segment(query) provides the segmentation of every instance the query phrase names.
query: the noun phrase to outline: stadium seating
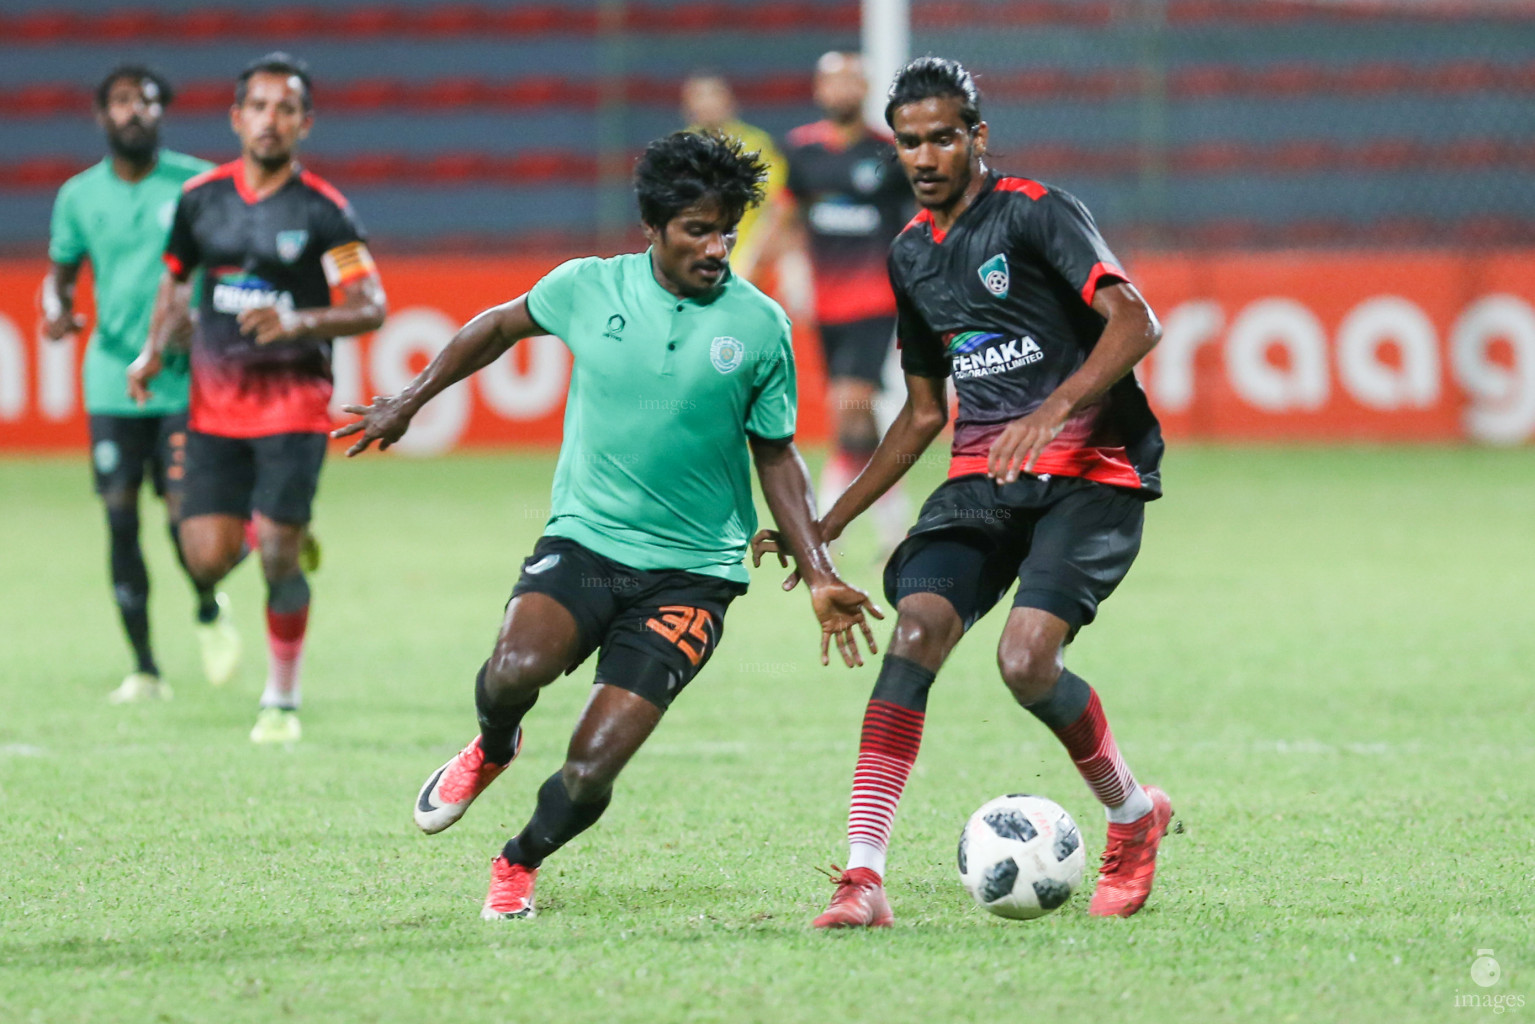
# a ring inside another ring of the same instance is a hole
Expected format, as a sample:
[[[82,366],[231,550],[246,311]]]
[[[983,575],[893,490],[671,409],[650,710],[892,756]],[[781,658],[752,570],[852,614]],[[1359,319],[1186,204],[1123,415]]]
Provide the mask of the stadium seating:
[[[314,69],[319,120],[305,159],[350,195],[383,244],[398,247],[507,246],[527,231],[587,247],[602,229],[593,190],[623,186],[602,174],[603,154],[625,156],[677,123],[679,79],[697,66],[722,70],[738,89],[746,119],[778,134],[811,118],[809,69],[819,52],[858,44],[857,0],[814,2],[549,0],[514,5],[448,2],[360,4],[352,0],[299,0],[278,6],[178,0],[103,6],[89,0],[9,0],[0,15],[0,191],[0,250],[31,251],[45,239],[48,207],[59,182],[101,154],[100,136],[89,116],[91,86],[120,59],[143,59],[170,74],[181,93],[165,132],[166,144],[218,160],[233,155],[226,117],[233,74],[253,56],[279,47],[300,54]],[[1432,1],[1411,16],[1374,7],[1334,10],[1282,0],[1219,3],[1170,0],[1161,24],[1139,20],[1145,5],[1115,0],[913,0],[913,49],[957,56],[979,73],[998,161],[1008,169],[1064,184],[1086,199],[1111,233],[1145,244],[1304,244],[1339,242],[1535,239],[1535,193],[1526,184],[1535,159],[1535,15],[1436,18]]]

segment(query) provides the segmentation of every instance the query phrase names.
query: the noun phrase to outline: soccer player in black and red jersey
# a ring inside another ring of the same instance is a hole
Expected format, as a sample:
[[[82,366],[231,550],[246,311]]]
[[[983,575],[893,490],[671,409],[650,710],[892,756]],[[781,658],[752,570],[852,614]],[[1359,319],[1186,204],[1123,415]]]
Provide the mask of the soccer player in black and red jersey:
[[[860,55],[835,51],[824,54],[815,65],[814,98],[826,117],[790,131],[784,149],[788,172],[785,191],[773,200],[764,257],[771,258],[781,249],[808,248],[814,291],[813,318],[820,333],[828,380],[826,402],[836,447],[821,476],[822,505],[828,505],[863,468],[880,440],[873,409],[886,359],[893,345],[896,309],[885,266],[887,249],[912,214],[912,192],[896,162],[891,138],[884,128],[867,125],[863,112],[868,87]],[[891,546],[900,538],[909,510],[894,492],[874,510]],[[800,320],[808,310],[794,310]]]
[[[144,397],[160,368],[178,294],[176,286],[200,268],[203,288],[191,350],[191,387],[181,543],[192,576],[208,587],[224,577],[241,558],[246,520],[253,517],[267,589],[269,672],[252,738],[255,742],[291,742],[299,739],[299,669],[310,604],[310,587],[299,564],[330,427],[331,339],[375,330],[385,318],[385,296],[361,229],[347,201],[334,187],[296,163],[295,152],[313,124],[311,82],[304,64],[276,52],[251,63],[238,78],[230,121],[243,149],[240,158],[187,181],[178,205],[164,257],[168,270],[157,296],[149,343],[129,371],[130,390]]]
[[[1138,784],[1119,752],[1094,687],[1064,667],[1064,648],[1125,576],[1139,548],[1145,502],[1160,495],[1161,431],[1131,370],[1157,343],[1161,328],[1078,200],[1053,186],[993,172],[985,163],[987,133],[973,79],[954,61],[925,56],[896,75],[886,110],[900,160],[922,209],[890,248],[889,270],[899,309],[898,332],[908,391],[906,403],[865,469],[820,521],[823,538],[829,541],[898,479],[937,436],[949,418],[945,379],[953,376],[959,404],[948,480],[933,493],[885,571],[885,589],[900,615],[864,720],[849,817],[850,858],[828,910],[813,923],[820,928],[883,926],[893,919],[882,885],[894,811],[920,746],[928,690],[945,658],[971,626],[1018,583],[997,655],[1002,679],[1016,701],[1053,731],[1108,814],[1108,839],[1090,914],[1126,917],[1141,909],[1151,889],[1156,853],[1173,813],[1164,792]],[[757,551],[776,549],[774,538],[760,535]]]

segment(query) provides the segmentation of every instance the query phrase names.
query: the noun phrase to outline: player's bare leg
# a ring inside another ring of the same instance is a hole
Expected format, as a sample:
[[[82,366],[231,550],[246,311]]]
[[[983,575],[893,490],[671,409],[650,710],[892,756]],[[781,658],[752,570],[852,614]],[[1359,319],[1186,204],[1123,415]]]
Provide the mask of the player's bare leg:
[[[823,476],[820,507],[828,508],[853,479],[862,471],[878,446],[881,432],[875,414],[879,393],[879,386],[861,378],[835,378],[830,382],[829,395],[836,449]],[[903,538],[912,519],[910,507],[903,487],[898,481],[876,500],[870,511],[884,556],[894,550]]]
[[[536,702],[540,689],[558,679],[577,657],[579,642],[578,627],[570,612],[551,596],[535,592],[520,595],[509,601],[493,653],[479,671],[475,681],[475,703],[481,734],[427,779],[417,798],[413,816],[420,829],[432,835],[449,827],[465,813],[471,803],[507,768],[520,750],[522,738],[521,721]]]
[[[299,554],[308,528],[303,524],[283,523],[258,514],[253,519],[262,569],[267,589],[266,617],[269,656],[267,680],[260,699],[257,721],[251,732],[251,740],[260,743],[292,743],[302,736],[297,713],[301,700],[300,669],[310,607],[310,591],[307,579],[299,566]]]
[[[1048,726],[1062,742],[1087,784],[1106,809],[1109,832],[1098,883],[1089,911],[1096,916],[1129,916],[1140,909],[1151,891],[1157,850],[1171,818],[1170,800],[1158,788],[1139,785],[1121,756],[1096,693],[1090,685],[1064,667],[1063,652],[1071,631],[1068,622],[1042,609],[1015,607],[1011,612],[998,649],[998,663],[1004,681],[1018,703]]]
[[[813,921],[816,928],[887,926],[894,920],[882,888],[888,845],[897,804],[914,764],[920,746],[927,696],[937,671],[962,636],[965,626],[950,601],[934,593],[914,593],[902,598],[891,642],[865,714],[851,797],[848,828],[849,857],[827,911]]]
[[[821,473],[819,492],[819,507],[829,508],[864,467],[878,445],[879,433],[873,410],[878,390],[872,383],[857,378],[835,377],[828,382],[826,400],[834,446]]]
[[[242,645],[230,616],[227,596],[216,590],[217,586],[250,552],[248,520],[225,514],[206,514],[183,518],[173,516],[176,541],[181,562],[198,592],[200,607],[196,629],[206,678],[214,685],[222,685],[232,679],[238,667]],[[203,594],[212,594],[214,607],[210,617],[203,606]]]
[[[643,697],[626,690],[599,682],[595,685],[570,742],[564,766],[542,784],[533,816],[493,862],[490,888],[481,915],[486,920],[534,917],[533,887],[538,869],[544,859],[594,824],[610,804],[613,784],[625,765],[649,737],[663,716],[662,709]]]

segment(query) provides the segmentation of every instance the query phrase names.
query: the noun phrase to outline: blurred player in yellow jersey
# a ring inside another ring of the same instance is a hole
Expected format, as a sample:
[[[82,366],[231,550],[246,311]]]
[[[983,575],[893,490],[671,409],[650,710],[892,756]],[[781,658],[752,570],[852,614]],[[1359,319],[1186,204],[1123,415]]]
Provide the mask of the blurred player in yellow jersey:
[[[759,265],[758,257],[763,237],[761,211],[772,203],[786,185],[787,165],[769,133],[740,120],[734,95],[729,85],[721,75],[711,72],[695,72],[684,81],[681,91],[682,115],[690,129],[714,130],[741,141],[746,152],[758,152],[767,167],[763,205],[747,209],[737,228],[737,239],[731,257],[733,266],[740,275],[756,282]]]

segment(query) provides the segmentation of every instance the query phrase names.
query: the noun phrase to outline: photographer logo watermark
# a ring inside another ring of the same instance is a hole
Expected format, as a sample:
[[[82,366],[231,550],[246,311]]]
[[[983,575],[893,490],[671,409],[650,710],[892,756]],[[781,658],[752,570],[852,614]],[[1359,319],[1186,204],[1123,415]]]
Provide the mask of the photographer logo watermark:
[[[1489,990],[1496,986],[1502,978],[1502,969],[1492,949],[1477,949],[1469,968],[1471,981],[1483,991],[1456,994],[1454,1004],[1458,1008],[1470,1008],[1491,1009],[1494,1013],[1501,1014],[1508,1010],[1516,1010],[1525,1006],[1525,997],[1521,994],[1494,993]]]

